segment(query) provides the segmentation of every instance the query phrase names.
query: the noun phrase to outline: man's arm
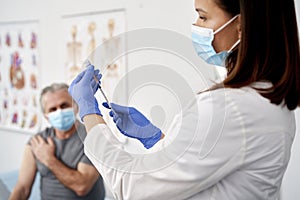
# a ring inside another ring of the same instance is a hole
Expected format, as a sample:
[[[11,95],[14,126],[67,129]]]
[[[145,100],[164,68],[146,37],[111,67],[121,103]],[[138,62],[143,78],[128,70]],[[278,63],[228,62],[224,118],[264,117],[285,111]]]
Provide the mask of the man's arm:
[[[87,194],[92,188],[99,176],[99,174],[95,167],[91,165],[83,163],[79,163],[77,169],[72,169],[67,166],[55,157],[54,150],[55,152],[55,145],[53,141],[49,136],[46,143],[42,137],[38,136],[31,139],[31,146],[34,153],[38,160],[48,167],[60,182],[75,192],[79,196],[83,196]]]
[[[55,159],[50,160],[47,164],[48,168],[50,169],[60,182],[61,182],[67,187],[75,191],[78,196],[83,196],[87,194],[92,188],[95,183],[99,177],[99,174],[95,167],[91,165],[83,163],[82,162],[78,164],[78,166],[77,170],[71,169],[69,168],[60,161],[55,158]]]
[[[36,172],[36,165],[35,160],[33,154],[29,145],[26,145],[24,152],[23,157],[22,163],[19,172],[18,181],[9,198],[9,200],[24,200],[28,199],[31,192],[31,189],[35,178]]]

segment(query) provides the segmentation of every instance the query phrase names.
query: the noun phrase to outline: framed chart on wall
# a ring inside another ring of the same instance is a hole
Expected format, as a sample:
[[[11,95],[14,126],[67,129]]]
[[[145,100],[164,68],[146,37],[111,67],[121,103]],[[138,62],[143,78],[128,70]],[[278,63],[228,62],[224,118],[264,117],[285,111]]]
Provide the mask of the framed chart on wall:
[[[38,21],[22,21],[18,22],[0,22],[0,107],[0,128],[14,130],[17,132],[28,133],[35,133],[40,129],[41,114],[38,100],[40,79],[38,75],[39,69],[39,64]]]
[[[63,59],[66,82],[70,84],[71,82],[82,69],[83,62],[87,59],[98,69],[100,69],[102,74],[101,86],[110,100],[114,97],[114,102],[118,102],[120,100],[114,94],[114,90],[120,79],[127,71],[127,61],[126,56],[118,56],[126,50],[126,40],[122,33],[125,33],[126,29],[126,24],[125,9],[118,9],[116,10],[109,10],[96,12],[75,14],[62,17],[63,41]],[[104,101],[102,95],[97,93],[96,96],[100,103]],[[122,91],[124,92],[121,98],[126,99],[126,85],[124,85]],[[104,117],[108,123],[109,116],[104,114]]]
[[[108,93],[114,89],[114,84],[111,82],[117,82],[119,77],[126,73],[127,69],[125,56],[115,60],[114,56],[125,50],[125,44],[124,37],[114,37],[126,31],[125,10],[120,9],[118,10],[111,10],[98,12],[86,13],[63,16],[63,45],[64,49],[63,53],[65,77],[66,80],[69,84],[82,69],[83,62],[88,58],[96,68],[100,68],[103,75],[102,81],[102,86],[106,89]],[[112,94],[107,94],[110,98]]]

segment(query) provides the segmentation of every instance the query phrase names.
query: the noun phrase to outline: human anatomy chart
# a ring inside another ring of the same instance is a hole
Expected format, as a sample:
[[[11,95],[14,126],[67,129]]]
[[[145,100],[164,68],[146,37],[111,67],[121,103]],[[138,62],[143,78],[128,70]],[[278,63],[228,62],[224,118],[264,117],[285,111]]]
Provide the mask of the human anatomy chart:
[[[64,53],[65,79],[69,84],[83,68],[82,64],[87,59],[98,69],[100,69],[102,74],[101,86],[109,100],[112,100],[116,86],[121,77],[126,73],[126,56],[118,56],[123,52],[125,52],[125,37],[119,36],[125,33],[126,29],[125,10],[121,9],[119,10],[115,10],[91,13],[85,13],[76,15],[64,16],[62,25],[63,29]],[[101,95],[95,95],[100,102],[105,101]],[[108,114],[103,117],[109,118]],[[126,86],[124,86],[124,90],[126,90]],[[118,101],[116,98],[114,102]]]
[[[0,23],[0,107],[1,105],[0,114],[0,122],[1,128],[15,129],[17,131],[26,131],[32,133],[36,132],[39,128],[40,115],[40,111],[38,103],[39,87],[38,73],[39,69],[38,62],[38,21],[30,21],[27,22]]]
[[[126,69],[125,58],[116,59],[114,56],[123,51],[125,47],[125,41],[121,38],[113,37],[125,32],[125,15],[124,10],[116,10],[114,11],[109,11],[74,15],[63,17],[63,29],[64,45],[65,49],[64,54],[64,60],[66,80],[70,83],[74,78],[82,69],[83,62],[88,58],[91,63],[101,65],[96,67],[100,68],[103,73],[103,86],[107,91],[112,91],[114,86],[110,83],[112,79],[117,79]],[[108,83],[105,83],[106,79]]]

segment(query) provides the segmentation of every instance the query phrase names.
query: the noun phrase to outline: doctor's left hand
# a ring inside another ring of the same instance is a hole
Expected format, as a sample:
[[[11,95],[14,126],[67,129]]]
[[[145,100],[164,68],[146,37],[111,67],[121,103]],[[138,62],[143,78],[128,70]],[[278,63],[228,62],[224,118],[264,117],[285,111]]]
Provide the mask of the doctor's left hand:
[[[98,84],[101,84],[97,82],[101,79],[101,74],[99,74],[99,70],[94,70],[94,66],[89,64],[89,65],[86,70],[85,70],[78,75],[72,82],[68,90],[70,94],[78,105],[79,107],[79,115],[81,119],[82,120],[84,116],[88,115],[89,114],[97,114],[102,116],[102,115],[98,107],[98,103],[94,95],[96,92],[98,88]],[[96,77],[97,81],[95,80],[94,76]]]
[[[111,109],[110,114],[110,116],[113,117],[113,120],[120,131],[123,134],[129,137],[138,139],[144,146],[144,147],[148,149],[152,147],[154,145],[161,139],[162,135],[162,133],[160,129],[155,126],[140,112],[135,108],[133,107],[122,106],[117,104],[111,103],[110,104]],[[103,107],[109,108],[108,104],[107,103],[103,103]]]

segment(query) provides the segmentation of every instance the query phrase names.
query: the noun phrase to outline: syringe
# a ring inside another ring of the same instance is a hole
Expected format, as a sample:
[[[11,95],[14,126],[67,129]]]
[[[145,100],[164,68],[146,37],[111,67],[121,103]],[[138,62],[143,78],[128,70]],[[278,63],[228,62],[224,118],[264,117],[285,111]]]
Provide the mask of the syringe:
[[[97,83],[98,81],[98,87],[99,89],[102,94],[102,95],[107,103],[109,107],[107,108],[111,109],[109,100],[108,99],[101,87],[99,82],[95,76],[94,74],[94,78]],[[92,64],[89,62],[91,61],[87,60],[84,62],[84,66],[88,67],[88,66]]]

